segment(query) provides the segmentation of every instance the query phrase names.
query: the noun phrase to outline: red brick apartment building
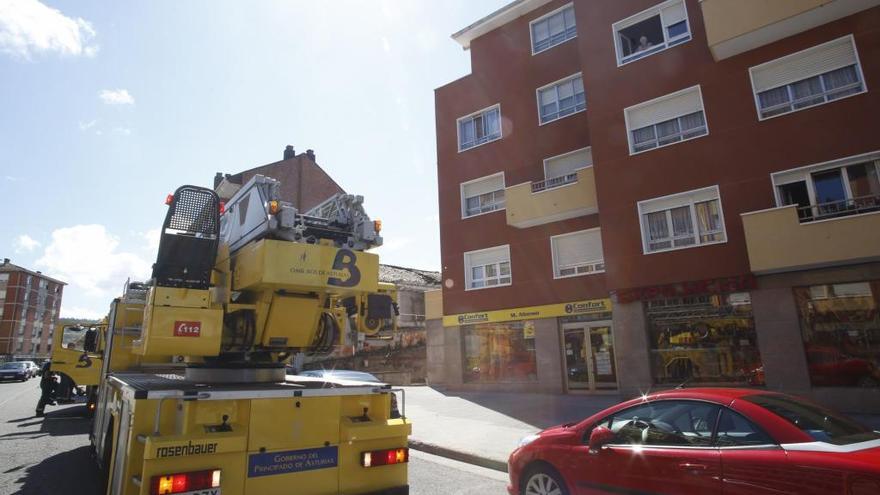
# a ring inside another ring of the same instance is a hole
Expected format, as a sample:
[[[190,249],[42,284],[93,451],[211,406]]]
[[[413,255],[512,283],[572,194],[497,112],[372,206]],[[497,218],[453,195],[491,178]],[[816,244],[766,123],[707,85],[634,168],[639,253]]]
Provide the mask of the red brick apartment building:
[[[681,384],[765,387],[803,394],[844,409],[880,412],[880,127],[880,0],[729,1],[719,0],[573,0],[518,0],[452,35],[471,56],[472,73],[435,90],[443,280],[442,317],[429,334],[429,380],[455,388],[631,394]]]
[[[59,317],[63,290],[65,283],[47,276],[38,271],[32,271],[13,264],[6,257],[0,265],[0,356],[34,357],[39,356],[47,356],[51,351],[52,339],[56,322]]]

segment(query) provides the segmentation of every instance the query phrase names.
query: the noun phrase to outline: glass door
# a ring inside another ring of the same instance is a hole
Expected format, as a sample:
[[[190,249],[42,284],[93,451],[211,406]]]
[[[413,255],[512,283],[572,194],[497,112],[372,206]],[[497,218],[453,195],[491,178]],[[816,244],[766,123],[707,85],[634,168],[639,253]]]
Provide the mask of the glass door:
[[[616,369],[613,351],[613,346],[611,330],[611,326],[596,326],[588,328],[591,347],[592,375],[592,380],[594,384],[594,389],[617,389],[617,384]]]
[[[592,389],[590,381],[590,366],[588,362],[590,355],[587,350],[586,329],[582,327],[564,328],[563,333],[565,360],[566,384],[569,391],[578,390],[588,390]]]
[[[563,341],[565,360],[565,376],[566,390],[571,391],[616,390],[617,386],[617,380],[611,326],[607,323],[593,323],[587,324],[566,325],[563,329]]]

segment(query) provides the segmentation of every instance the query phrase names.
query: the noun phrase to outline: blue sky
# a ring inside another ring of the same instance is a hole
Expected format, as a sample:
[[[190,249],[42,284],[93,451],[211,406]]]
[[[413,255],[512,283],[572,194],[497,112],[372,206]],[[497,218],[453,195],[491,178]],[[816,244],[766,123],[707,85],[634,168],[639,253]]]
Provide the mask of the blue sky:
[[[259,1],[169,1],[129,2],[2,0],[0,4],[0,194],[5,208],[0,223],[0,256],[67,281],[62,316],[101,317],[127,277],[146,278],[154,260],[157,231],[164,217],[164,196],[183,183],[210,186],[215,172],[235,172],[280,159],[284,145],[314,149],[319,163],[349,192],[364,195],[370,216],[383,219],[385,245],[379,251],[383,262],[428,269],[440,269],[433,89],[469,73],[469,56],[448,35],[504,5],[509,0]]]

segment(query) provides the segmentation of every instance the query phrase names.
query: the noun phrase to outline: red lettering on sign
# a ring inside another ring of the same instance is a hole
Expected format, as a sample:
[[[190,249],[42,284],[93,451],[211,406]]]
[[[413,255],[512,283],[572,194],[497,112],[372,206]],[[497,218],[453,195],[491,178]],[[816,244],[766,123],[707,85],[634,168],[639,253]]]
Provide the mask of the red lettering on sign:
[[[180,337],[199,337],[201,329],[201,322],[197,321],[175,321],[173,335]]]

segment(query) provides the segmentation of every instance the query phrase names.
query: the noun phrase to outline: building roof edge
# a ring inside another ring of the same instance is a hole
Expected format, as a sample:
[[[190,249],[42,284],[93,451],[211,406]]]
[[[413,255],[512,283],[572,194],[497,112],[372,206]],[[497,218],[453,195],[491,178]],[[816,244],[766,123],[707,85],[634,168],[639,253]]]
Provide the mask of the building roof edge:
[[[515,0],[510,3],[453,34],[451,38],[457,42],[466,50],[470,48],[470,42],[474,39],[487,33],[550,2],[552,0]]]

